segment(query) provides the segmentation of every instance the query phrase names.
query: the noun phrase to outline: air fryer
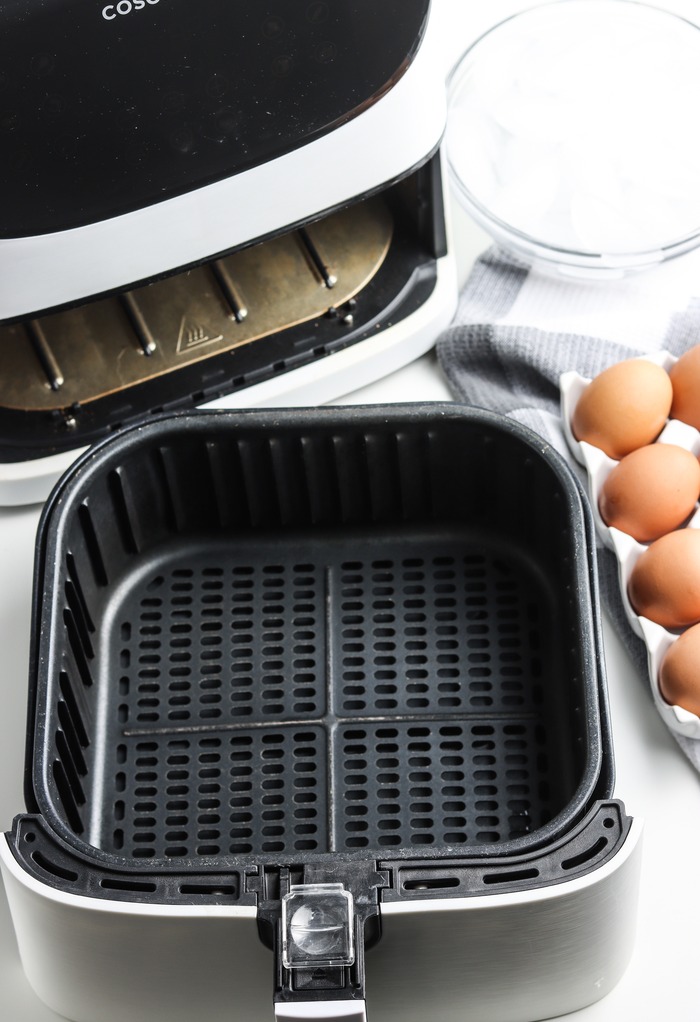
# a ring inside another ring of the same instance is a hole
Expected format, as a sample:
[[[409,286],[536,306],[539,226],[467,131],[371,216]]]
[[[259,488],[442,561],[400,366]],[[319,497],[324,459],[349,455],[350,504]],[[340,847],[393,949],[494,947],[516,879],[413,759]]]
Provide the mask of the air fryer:
[[[590,513],[574,476],[546,443],[517,424],[477,409],[440,406],[210,413],[163,417],[97,444],[62,480],[43,513],[36,566],[25,810],[2,843],[3,871],[25,969],[36,990],[56,1011],[76,1020],[227,1018],[276,1018],[435,1019],[522,1022],[573,1010],[599,998],[617,981],[629,954],[634,917],[639,830],[615,798]]]

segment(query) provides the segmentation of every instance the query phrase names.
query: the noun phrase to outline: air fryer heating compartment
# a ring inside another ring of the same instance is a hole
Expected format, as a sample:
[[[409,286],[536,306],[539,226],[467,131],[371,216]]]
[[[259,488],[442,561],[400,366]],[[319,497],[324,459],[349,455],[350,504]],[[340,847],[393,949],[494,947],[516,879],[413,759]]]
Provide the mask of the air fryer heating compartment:
[[[13,463],[81,447],[147,415],[190,409],[316,361],[366,339],[412,315],[434,293],[437,277],[436,261],[447,252],[438,153],[396,182],[389,182],[375,194],[356,197],[338,209],[319,212],[305,224],[280,225],[275,234],[151,281],[137,281],[120,293],[101,295],[62,309],[39,309],[19,321],[0,323],[0,458]]]
[[[341,881],[354,895],[360,952],[353,989],[362,988],[361,944],[378,936],[379,905],[396,899],[453,898],[560,882],[598,866],[622,844],[630,824],[620,804],[612,802],[612,770],[600,651],[589,512],[568,469],[531,433],[490,413],[451,406],[391,408],[196,414],[163,418],[94,447],[58,487],[44,512],[37,566],[28,816],[18,818],[10,843],[23,868],[45,885],[110,900],[257,905],[261,937],[275,945],[280,901],[294,886]]]

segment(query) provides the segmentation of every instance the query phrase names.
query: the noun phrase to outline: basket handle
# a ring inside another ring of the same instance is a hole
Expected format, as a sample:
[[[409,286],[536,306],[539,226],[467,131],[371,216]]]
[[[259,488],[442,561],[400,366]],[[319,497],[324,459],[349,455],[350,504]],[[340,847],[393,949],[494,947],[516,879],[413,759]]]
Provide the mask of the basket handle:
[[[274,920],[276,967],[276,977],[274,1001],[275,1022],[367,1022],[364,986],[365,921],[376,912],[376,889],[368,882],[361,869],[354,868],[357,874],[346,885],[336,879],[331,883],[326,875],[320,881],[317,874],[300,884],[290,884],[282,877],[279,905],[280,915]],[[365,870],[373,879],[379,879],[373,868]],[[353,879],[355,883],[355,894],[348,888]]]
[[[365,1000],[349,1000],[336,1001],[306,1001],[275,1003],[275,1022],[367,1022]]]

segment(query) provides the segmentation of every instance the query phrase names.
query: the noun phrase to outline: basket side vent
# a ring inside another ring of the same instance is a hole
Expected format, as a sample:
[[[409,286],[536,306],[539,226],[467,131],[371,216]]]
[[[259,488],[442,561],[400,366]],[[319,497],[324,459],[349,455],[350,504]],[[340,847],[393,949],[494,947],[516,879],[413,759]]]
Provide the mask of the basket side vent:
[[[87,801],[86,782],[89,772],[87,755],[89,747],[88,729],[85,722],[87,716],[85,699],[80,693],[80,688],[72,683],[68,671],[60,672],[57,702],[57,725],[54,735],[54,757],[52,775],[60,801],[71,829],[80,835],[85,829],[84,815]]]
[[[78,508],[78,518],[82,531],[85,546],[97,585],[106,586],[109,581],[98,536],[90,509],[86,501]]]
[[[113,526],[121,549],[130,555],[170,536],[199,530],[264,529],[377,523],[423,519],[431,517],[430,438],[422,434],[377,432],[337,436],[321,435],[241,436],[234,438],[192,438],[178,445],[162,444],[149,451],[149,456],[129,459],[110,471],[105,496],[107,506],[100,520],[102,535]],[[87,505],[80,509],[85,540],[96,577],[105,575],[105,566]]]
[[[64,588],[63,620],[65,640],[61,669],[56,680],[53,724],[51,777],[66,820],[71,830],[78,834],[85,833],[90,791],[91,747],[96,693],[95,678],[95,666],[94,625],[79,577],[74,556],[67,554]]]
[[[127,486],[124,481],[124,474],[122,468],[118,468],[109,472],[108,485],[114,512],[114,519],[119,530],[124,548],[127,553],[139,553],[139,546],[134,525],[134,515],[130,505],[130,501]]]
[[[67,639],[67,649],[72,655],[73,663],[83,683],[87,687],[92,686],[93,680],[89,657],[74,615],[69,608],[64,608],[63,617]]]
[[[95,630],[94,622],[89,609],[87,597],[79,575],[75,559],[72,553],[68,552],[66,556],[67,579],[66,586],[68,589],[68,582],[71,582],[72,593],[76,606],[75,613],[79,613],[87,633],[93,633]]]

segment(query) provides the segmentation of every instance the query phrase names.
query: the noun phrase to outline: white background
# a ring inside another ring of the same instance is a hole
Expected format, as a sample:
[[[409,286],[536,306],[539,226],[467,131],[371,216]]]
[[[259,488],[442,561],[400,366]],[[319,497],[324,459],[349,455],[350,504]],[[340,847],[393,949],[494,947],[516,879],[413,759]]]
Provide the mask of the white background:
[[[617,771],[616,794],[624,800],[630,814],[645,820],[644,854],[636,945],[630,967],[617,988],[606,999],[569,1017],[584,1022],[655,1022],[664,1018],[676,1022],[696,1022],[700,1017],[700,967],[696,922],[700,915],[700,779],[658,717],[647,690],[647,682],[635,673],[615,633],[606,623],[605,636]],[[13,816],[23,809],[22,777],[33,552],[39,508],[0,510],[0,682],[3,706],[0,715],[0,829],[8,830]],[[35,997],[22,973],[4,894],[0,890],[0,1022],[48,1022],[59,1018]],[[529,4],[514,0],[439,0],[438,15],[444,18],[446,69],[483,30]],[[427,357],[346,399],[354,403],[449,399],[449,395],[433,356]],[[488,241],[459,210],[453,210],[454,239],[463,281],[475,256]],[[700,10],[696,0],[657,0],[657,5],[699,20]]]

